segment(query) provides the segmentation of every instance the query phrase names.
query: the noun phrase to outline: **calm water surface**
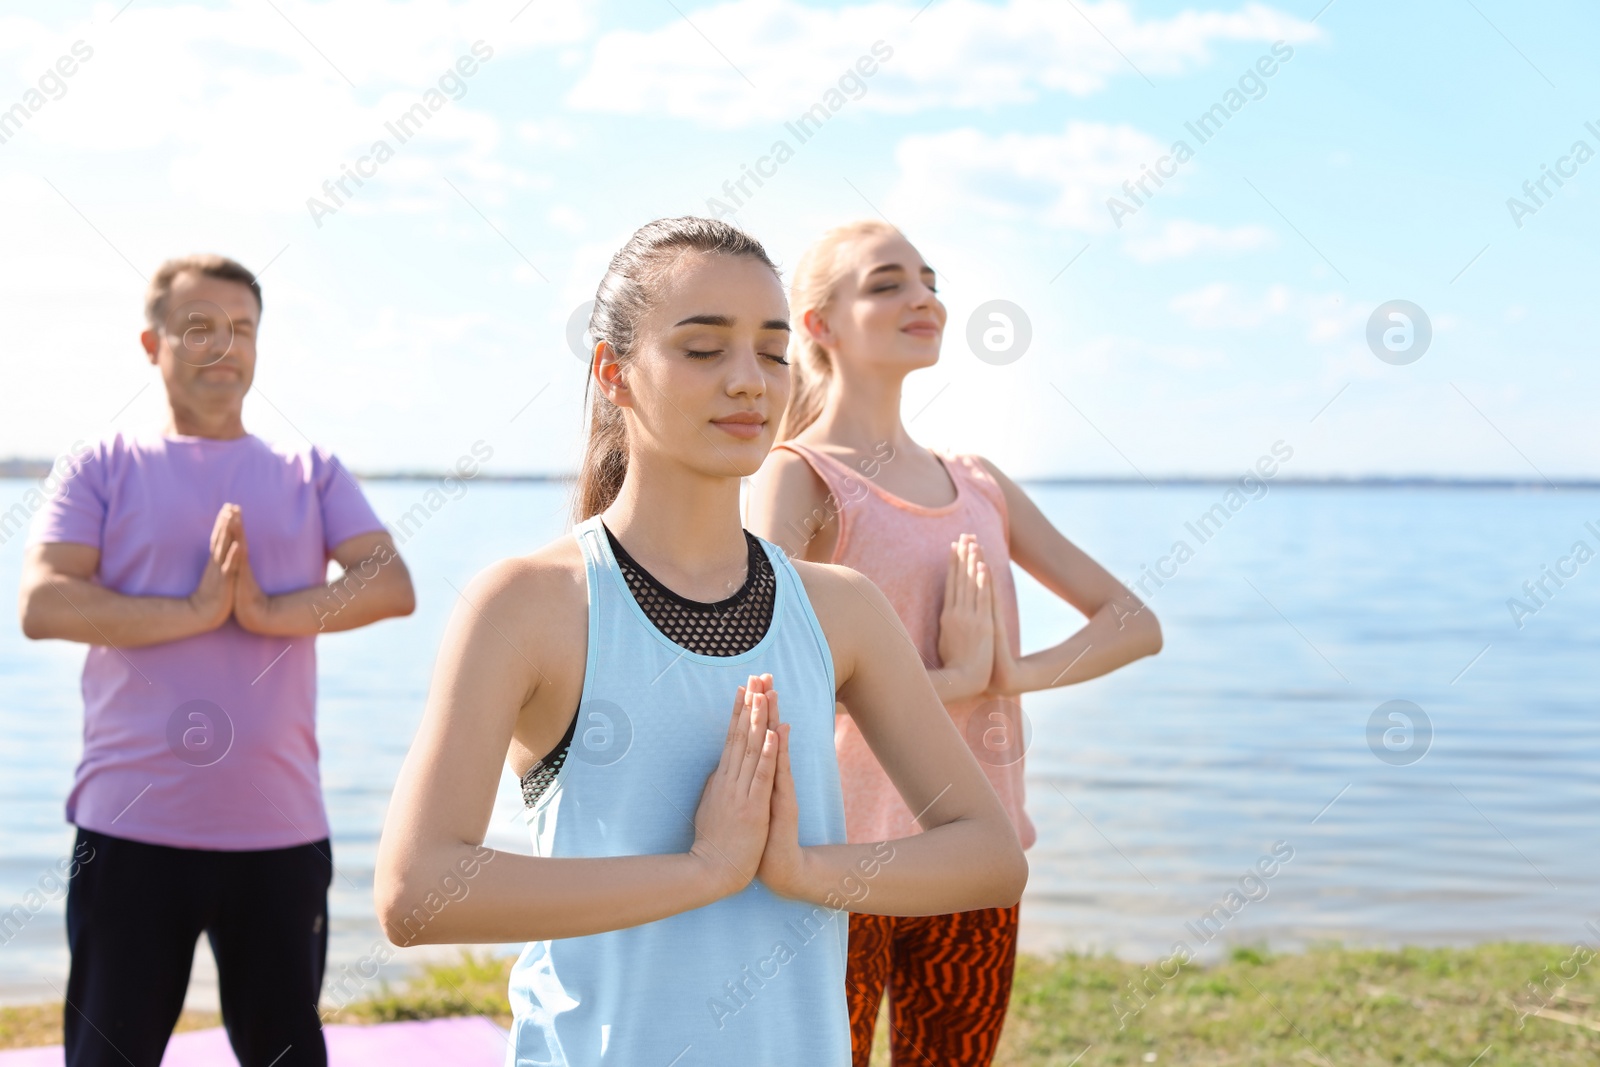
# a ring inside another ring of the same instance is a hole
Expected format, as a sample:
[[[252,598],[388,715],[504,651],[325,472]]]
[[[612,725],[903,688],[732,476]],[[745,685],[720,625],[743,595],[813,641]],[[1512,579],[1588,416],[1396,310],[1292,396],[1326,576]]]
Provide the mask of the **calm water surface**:
[[[1168,953],[1179,939],[1206,955],[1238,942],[1293,948],[1322,938],[1369,944],[1460,943],[1509,938],[1573,942],[1600,913],[1600,719],[1600,559],[1583,566],[1518,627],[1506,602],[1534,579],[1582,540],[1600,550],[1600,492],[1280,486],[1243,506],[1204,542],[1187,526],[1223,498],[1225,487],[1034,486],[1027,488],[1061,530],[1127,582],[1159,564],[1171,578],[1143,586],[1166,632],[1164,652],[1102,680],[1027,697],[1029,809],[1040,831],[1022,911],[1026,948],[1093,948],[1144,960]],[[476,484],[429,516],[402,547],[418,588],[417,614],[319,641],[323,781],[334,832],[332,975],[370,951],[380,937],[369,900],[374,851],[391,787],[418,722],[439,639],[458,589],[492,559],[526,551],[563,532],[566,499],[561,486]],[[11,621],[0,632],[0,910],[22,902],[72,844],[61,810],[79,752],[81,645],[26,642]],[[50,901],[0,947],[0,998],[54,998],[67,968],[61,901]],[[1387,763],[1369,745],[1369,718],[1389,700],[1412,701],[1432,723],[1425,756],[1420,731]],[[1070,635],[1082,617],[1022,576],[1023,646],[1028,651]],[[504,776],[488,843],[529,852],[513,781]],[[426,496],[428,484],[383,482],[365,486],[380,514],[393,521]],[[23,538],[0,545],[0,603],[14,604]],[[1292,857],[1268,880],[1240,882],[1273,847]],[[29,483],[0,481],[0,511],[21,498]],[[1171,559],[1180,539],[1193,555]]]

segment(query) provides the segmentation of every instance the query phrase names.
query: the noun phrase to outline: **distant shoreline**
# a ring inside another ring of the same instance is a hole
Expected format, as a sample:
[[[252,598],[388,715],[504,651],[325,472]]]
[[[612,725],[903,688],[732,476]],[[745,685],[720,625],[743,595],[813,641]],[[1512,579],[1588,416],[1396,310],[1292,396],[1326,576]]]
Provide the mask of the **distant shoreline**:
[[[1600,490],[1600,479],[1555,479],[1548,483],[1538,479],[1481,478],[1445,478],[1421,476],[1280,477],[1263,480],[1275,487],[1474,488]],[[1020,477],[1014,480],[1027,485],[1165,487],[1231,485],[1239,484],[1239,476],[1174,476],[1147,478],[1112,476],[1066,476]],[[529,474],[480,474],[471,480],[481,482],[517,483],[571,483],[575,475]],[[358,472],[356,478],[365,481],[430,482],[456,476],[452,473],[400,472]]]
[[[1419,475],[1297,477],[1279,476],[1264,480],[1272,486],[1321,487],[1481,489],[1600,490],[1600,479],[1555,479],[1488,477],[1450,477]],[[1020,477],[1016,481],[1032,485],[1166,487],[1225,485],[1239,484],[1241,475],[1165,475],[1146,478],[1108,475]],[[39,480],[51,472],[51,461],[35,459],[0,459],[0,480]],[[451,471],[354,471],[359,480],[377,482],[437,482],[457,475]],[[480,472],[471,481],[514,484],[529,483],[571,483],[575,474],[534,473],[495,474]]]

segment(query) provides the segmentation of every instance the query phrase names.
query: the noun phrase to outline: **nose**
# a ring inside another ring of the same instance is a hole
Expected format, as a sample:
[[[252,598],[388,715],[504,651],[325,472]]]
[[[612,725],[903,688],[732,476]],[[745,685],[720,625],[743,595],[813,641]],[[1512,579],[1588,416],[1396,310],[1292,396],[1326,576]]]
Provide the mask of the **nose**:
[[[726,388],[729,395],[742,395],[753,398],[761,396],[765,393],[766,383],[760,365],[763,358],[753,344],[740,344],[739,349],[739,358],[728,361],[728,376]]]

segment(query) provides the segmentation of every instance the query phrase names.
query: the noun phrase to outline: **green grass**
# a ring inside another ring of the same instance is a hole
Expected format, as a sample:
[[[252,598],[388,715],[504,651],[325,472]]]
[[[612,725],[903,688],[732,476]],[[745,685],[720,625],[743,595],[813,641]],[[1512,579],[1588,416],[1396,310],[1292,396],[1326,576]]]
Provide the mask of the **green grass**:
[[[459,962],[426,966],[417,977],[396,989],[384,982],[377,994],[366,1000],[352,1002],[346,1010],[326,1017],[325,1021],[339,1023],[371,1023],[470,1015],[484,1015],[509,1028],[511,1017],[507,988],[512,957],[478,956],[463,952]]]
[[[1518,1021],[1521,1010],[1532,1006],[1526,983],[1539,983],[1573,954],[1568,946],[1506,943],[1459,949],[1364,950],[1323,947],[1305,953],[1273,955],[1259,949],[1237,949],[1229,961],[1207,968],[1189,965],[1164,982],[1155,968],[1102,956],[1019,957],[1008,1021],[996,1067],[1066,1067],[1076,1059],[1080,1067],[1157,1063],[1213,1067],[1432,1065],[1459,1067],[1557,1067],[1600,1063],[1600,958],[1591,960],[1551,999],[1545,1013]],[[457,963],[429,966],[404,986],[382,986],[377,994],[329,1018],[330,1022],[371,1022],[481,1014],[509,1023],[506,985],[511,959],[464,955]],[[60,1005],[0,1010],[0,1048],[59,1042]],[[885,1025],[880,1023],[874,1066],[888,1065]],[[1149,990],[1140,1009],[1127,984],[1148,978]],[[185,1026],[218,1024],[210,1017],[186,1017]]]
[[[1532,1002],[1525,983],[1542,980],[1572,954],[1570,947],[1523,944],[1489,944],[1466,949],[1355,950],[1327,947],[1300,954],[1274,956],[1257,949],[1239,949],[1229,961],[1209,968],[1186,967],[1164,984],[1156,970],[1105,957],[1067,956],[1052,960],[1020,958],[998,1067],[1065,1067],[1089,1045],[1084,1067],[1151,1062],[1199,1065],[1335,1064],[1350,1067],[1402,1064],[1495,1067],[1594,1064],[1600,1060],[1600,961],[1590,961],[1549,1005],[1563,1017],[1529,1017],[1518,1027],[1520,1009]],[[1132,1015],[1122,1014],[1137,1006],[1126,985],[1154,973],[1143,1009]],[[1121,1010],[1112,1008],[1113,996],[1123,997]]]

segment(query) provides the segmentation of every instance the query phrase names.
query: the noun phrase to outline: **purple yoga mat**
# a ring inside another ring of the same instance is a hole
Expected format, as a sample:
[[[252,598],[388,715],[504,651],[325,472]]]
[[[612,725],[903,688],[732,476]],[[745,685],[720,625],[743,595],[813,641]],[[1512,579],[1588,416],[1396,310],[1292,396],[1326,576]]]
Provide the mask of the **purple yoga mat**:
[[[505,1062],[509,1040],[504,1030],[484,1018],[454,1018],[364,1026],[332,1025],[324,1028],[330,1067],[428,1067],[449,1063],[452,1067],[500,1067]],[[236,1063],[222,1028],[174,1034],[168,1045],[161,1067],[212,1067]],[[62,1046],[0,1052],[0,1067],[62,1067],[64,1059]]]

